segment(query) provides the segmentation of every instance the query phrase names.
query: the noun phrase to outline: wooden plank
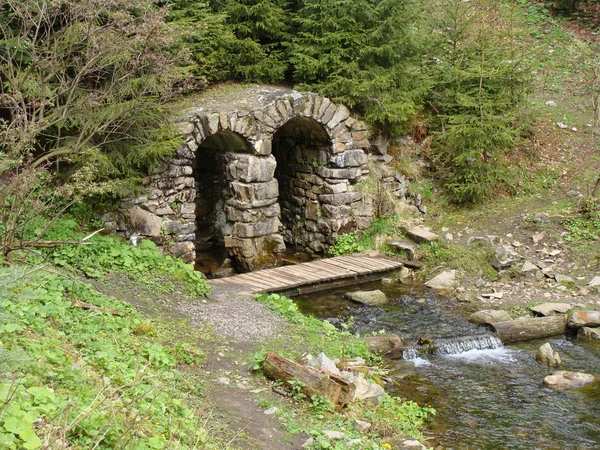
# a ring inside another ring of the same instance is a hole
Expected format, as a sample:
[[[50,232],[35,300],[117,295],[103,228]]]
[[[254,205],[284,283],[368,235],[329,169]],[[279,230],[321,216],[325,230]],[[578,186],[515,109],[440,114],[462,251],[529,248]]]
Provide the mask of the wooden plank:
[[[342,262],[338,260],[337,260],[330,259],[326,261],[327,263],[335,266],[347,271],[349,277],[357,275],[361,274],[360,273],[348,267],[348,264]]]
[[[324,263],[319,261],[314,263],[315,267],[316,267],[320,270],[329,275],[331,280],[343,278],[347,276],[347,271],[343,270],[338,267]]]
[[[373,258],[366,258],[348,257],[344,260],[352,261],[355,264],[365,267],[369,268],[371,270],[389,270],[390,268],[394,268],[394,266],[382,261],[379,261]]]
[[[366,263],[358,261],[358,258],[340,257],[339,262],[345,264],[347,268],[355,271],[360,274],[368,274],[374,272],[375,270],[374,268]]]
[[[344,259],[340,259],[341,262],[346,263],[349,267],[353,267],[357,271],[361,273],[372,273],[376,270],[373,265],[359,259],[360,258],[341,257]]]

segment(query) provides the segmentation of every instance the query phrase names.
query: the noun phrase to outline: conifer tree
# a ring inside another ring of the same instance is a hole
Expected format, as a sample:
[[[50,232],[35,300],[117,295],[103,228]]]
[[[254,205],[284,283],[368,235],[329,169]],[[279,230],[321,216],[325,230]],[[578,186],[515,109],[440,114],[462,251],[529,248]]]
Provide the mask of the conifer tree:
[[[294,31],[289,52],[294,74],[294,80],[301,89],[313,90],[352,107],[368,121],[388,133],[407,125],[410,118],[419,108],[420,100],[427,87],[419,71],[420,48],[416,24],[418,20],[418,10],[412,0],[308,0],[302,3],[293,21]]]
[[[442,19],[437,28],[439,44],[431,69],[432,78],[435,83],[429,103],[436,116],[440,130],[436,135],[432,148],[433,157],[451,200],[460,203],[479,202],[491,196],[495,189],[506,184],[508,173],[505,162],[506,155],[517,146],[523,125],[520,118],[530,85],[529,80],[530,73],[510,36],[505,35],[498,23],[497,11],[485,11],[478,2],[465,3],[459,0],[441,1]]]

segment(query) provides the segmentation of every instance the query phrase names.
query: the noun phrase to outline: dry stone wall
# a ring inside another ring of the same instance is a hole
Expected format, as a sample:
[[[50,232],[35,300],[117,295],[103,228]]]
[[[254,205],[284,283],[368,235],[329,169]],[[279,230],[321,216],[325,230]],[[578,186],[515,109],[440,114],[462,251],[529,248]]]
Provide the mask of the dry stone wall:
[[[197,224],[205,224],[198,218],[215,211],[204,211],[194,172],[202,166],[209,147],[221,151],[223,171],[222,196],[223,219],[214,225],[226,248],[242,270],[250,270],[274,264],[289,242],[303,246],[310,252],[320,253],[333,243],[334,234],[367,228],[373,214],[373,196],[359,191],[356,184],[367,174],[367,153],[370,147],[367,128],[364,123],[352,118],[348,109],[314,93],[304,93],[280,88],[264,87],[247,94],[257,97],[247,109],[227,108],[227,103],[190,108],[181,127],[185,142],[170,159],[151,173],[144,181],[148,195],[124,200],[122,210],[128,218],[127,232],[151,237],[162,245],[172,255],[194,263],[196,248],[207,244],[202,239],[204,229],[198,229]],[[311,144],[312,134],[320,135]]]

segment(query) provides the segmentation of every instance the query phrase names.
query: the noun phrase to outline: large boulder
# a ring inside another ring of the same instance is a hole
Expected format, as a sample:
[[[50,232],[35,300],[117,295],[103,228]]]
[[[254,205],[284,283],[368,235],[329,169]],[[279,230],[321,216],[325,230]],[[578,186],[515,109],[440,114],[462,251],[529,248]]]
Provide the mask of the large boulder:
[[[593,341],[600,342],[600,328],[581,327],[578,331],[578,337],[584,339],[592,340]]]
[[[371,291],[360,291],[348,292],[345,294],[345,298],[354,301],[368,305],[372,305],[374,306],[384,304],[388,302],[387,296],[382,291],[378,290]]]
[[[568,326],[572,328],[589,327],[600,327],[600,311],[573,311],[570,315],[568,321]]]
[[[479,325],[491,324],[491,323],[508,321],[512,320],[512,319],[509,313],[503,310],[491,310],[482,310],[472,314],[469,318],[469,322]]]
[[[437,290],[450,289],[456,286],[456,270],[451,270],[449,271],[444,271],[439,274],[425,283],[426,286]]]
[[[536,360],[544,364],[554,367],[556,367],[562,364],[562,360],[559,354],[552,346],[549,341],[541,346],[538,350],[536,354]]]
[[[131,208],[128,210],[130,225],[131,223],[131,231],[144,236],[151,236],[155,237],[160,236],[163,222],[159,217],[147,211],[137,208]]]
[[[600,382],[600,378],[593,375],[580,372],[562,371],[557,371],[550,375],[545,377],[542,384],[550,388],[565,389],[575,389],[594,383]]]
[[[530,307],[530,310],[537,315],[543,316],[547,316],[554,315],[557,313],[563,314],[568,312],[572,307],[572,305],[568,303],[557,303],[549,302],[540,304]]]

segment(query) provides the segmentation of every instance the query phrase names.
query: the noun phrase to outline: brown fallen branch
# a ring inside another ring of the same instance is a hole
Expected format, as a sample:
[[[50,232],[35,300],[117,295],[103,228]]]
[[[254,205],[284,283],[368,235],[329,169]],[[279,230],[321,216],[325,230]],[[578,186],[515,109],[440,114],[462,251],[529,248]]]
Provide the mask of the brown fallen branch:
[[[567,317],[564,315],[559,315],[555,316],[543,317],[521,320],[515,320],[491,323],[492,329],[496,332],[501,340],[504,344],[520,341],[549,337],[564,334],[567,330]]]
[[[342,407],[349,403],[354,397],[356,386],[338,376],[328,372],[299,364],[274,353],[268,353],[263,361],[262,368],[265,375],[271,379],[284,382],[289,387],[293,386],[290,382],[295,381],[300,382],[302,392],[309,398],[316,394],[322,395],[326,397],[337,407]]]
[[[23,241],[12,244],[9,249],[8,254],[12,251],[19,250],[27,248],[49,248],[58,247],[64,245],[90,245],[94,243],[90,242],[86,242],[92,237],[105,229],[101,228],[102,229],[97,230],[85,237],[80,240],[74,241],[48,240],[43,240]]]
[[[95,305],[85,302],[83,302],[73,297],[71,297],[71,301],[75,307],[77,307],[88,310],[95,311],[106,312],[112,315],[118,316],[122,315],[116,310],[111,308],[107,309],[99,307]]]

